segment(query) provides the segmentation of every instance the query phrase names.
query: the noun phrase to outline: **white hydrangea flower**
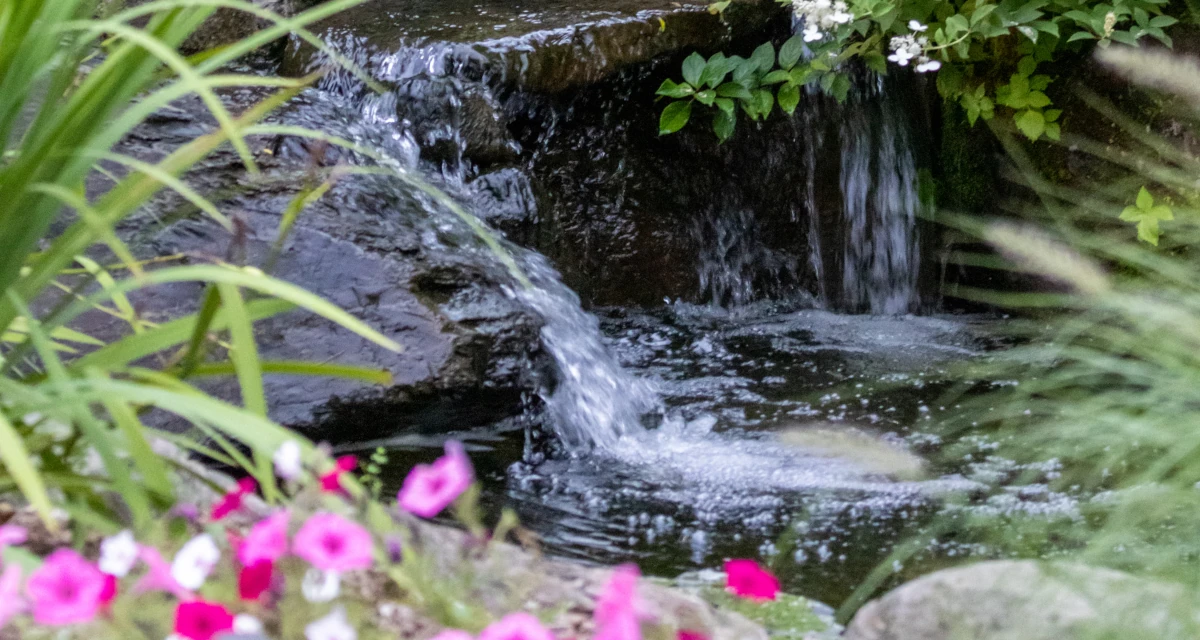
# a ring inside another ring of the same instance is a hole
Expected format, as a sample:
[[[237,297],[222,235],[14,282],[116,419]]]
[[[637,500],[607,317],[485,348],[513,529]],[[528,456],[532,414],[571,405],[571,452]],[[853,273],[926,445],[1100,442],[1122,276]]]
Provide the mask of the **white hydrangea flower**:
[[[300,444],[292,439],[283,443],[272,456],[276,474],[284,480],[296,480],[302,474],[302,458]]]
[[[103,573],[120,578],[126,577],[138,559],[139,547],[131,531],[125,530],[117,534],[104,539],[101,543],[100,548],[99,568]]]
[[[305,636],[307,640],[357,640],[357,634],[354,628],[349,623],[344,607],[338,606],[329,614],[311,623],[305,627]]]
[[[340,594],[340,573],[333,571],[324,571],[311,567],[306,573],[302,582],[302,594],[307,601],[314,603],[330,602]]]
[[[925,56],[920,56],[918,59],[918,63],[915,69],[917,72],[922,73],[936,71],[941,68],[942,64],[941,61],[933,60]]]
[[[918,21],[914,19],[909,21],[908,26],[909,29],[915,32],[925,32],[928,28],[928,26],[923,24]]]
[[[923,57],[924,48],[928,41],[925,37],[916,38],[912,35],[894,36],[890,42],[890,47],[894,53],[888,56],[888,60],[892,61],[902,66],[907,66],[909,61],[919,56]]]
[[[193,591],[199,589],[207,579],[213,568],[220,559],[220,552],[213,538],[208,534],[201,534],[186,543],[174,557],[171,567],[171,576],[183,587]]]
[[[795,14],[804,24],[803,38],[806,42],[810,42],[823,39],[827,32],[831,31],[840,25],[847,24],[856,18],[844,0],[793,0],[793,10]]]

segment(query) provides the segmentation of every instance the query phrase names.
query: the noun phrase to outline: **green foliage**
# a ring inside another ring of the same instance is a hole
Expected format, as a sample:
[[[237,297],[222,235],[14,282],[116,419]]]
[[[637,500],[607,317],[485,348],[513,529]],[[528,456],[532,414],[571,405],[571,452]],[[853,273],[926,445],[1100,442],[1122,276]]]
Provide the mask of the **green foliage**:
[[[1173,220],[1174,216],[1172,209],[1165,205],[1156,205],[1153,197],[1143,185],[1138,193],[1135,204],[1127,207],[1120,213],[1120,219],[1127,222],[1137,223],[1137,234],[1139,239],[1155,246],[1159,244],[1160,231],[1159,222]]]
[[[715,74],[728,68],[745,92],[734,97],[752,120],[768,117],[775,102],[789,115],[797,106],[802,86],[813,86],[843,102],[850,91],[850,62],[855,60],[876,73],[887,73],[889,60],[902,66],[914,65],[918,72],[937,72],[937,87],[943,98],[964,108],[970,122],[993,119],[998,113],[1029,139],[1060,139],[1060,112],[1045,92],[1053,77],[1037,73],[1039,66],[1091,46],[1107,47],[1114,43],[1135,46],[1148,37],[1171,47],[1172,41],[1164,30],[1178,21],[1163,12],[1169,0],[1116,0],[1110,3],[1095,3],[1084,0],[1005,0],[995,3],[978,0],[921,0],[913,3],[894,0],[847,0],[838,22],[828,19],[830,8],[818,9],[812,0],[784,0],[807,24],[805,32],[784,42],[775,61],[770,50],[761,47],[748,59],[718,54],[706,62],[696,54],[684,62],[684,85],[666,81],[657,94],[677,101],[697,102],[713,111],[713,128],[721,140],[727,139],[735,127],[699,94]]]
[[[390,350],[400,346],[330,303],[252,267],[217,264],[174,266],[159,260],[138,262],[112,229],[163,188],[171,188],[228,229],[229,219],[179,178],[190,167],[223,144],[233,145],[249,172],[258,172],[247,138],[265,131],[257,122],[310,82],[230,73],[223,66],[290,31],[326,50],[304,27],[362,0],[332,0],[288,20],[242,0],[158,2],[124,10],[118,3],[95,18],[94,3],[81,0],[0,0],[0,139],[4,145],[0,173],[0,365],[0,491],[20,490],[48,521],[51,504],[58,503],[83,522],[117,522],[127,507],[131,525],[146,527],[174,498],[173,463],[156,449],[142,419],[152,408],[174,414],[196,427],[192,435],[157,434],[180,447],[245,467],[257,478],[269,500],[277,495],[269,455],[291,434],[267,418],[262,378],[265,373],[342,376],[377,383],[388,381],[386,372],[337,365],[264,361],[256,349],[253,323],[298,307],[326,318]],[[202,97],[221,128],[180,147],[155,164],[112,153],[114,144],[159,108],[190,93]],[[219,5],[265,18],[275,23],[264,32],[187,61],[175,50]],[[141,318],[127,295],[136,290],[185,281],[207,285],[198,312],[160,324]],[[128,326],[128,336],[106,344],[70,327],[87,311],[106,313]],[[236,86],[269,88],[277,92],[239,115],[229,114],[213,90]],[[191,384],[190,377],[232,374],[241,387],[242,407],[210,397]],[[129,168],[106,192],[88,195],[83,183],[101,158]],[[120,262],[103,266],[83,254],[95,245],[105,245]],[[52,223],[73,211],[63,232],[48,237]],[[103,498],[116,495],[124,505]]]

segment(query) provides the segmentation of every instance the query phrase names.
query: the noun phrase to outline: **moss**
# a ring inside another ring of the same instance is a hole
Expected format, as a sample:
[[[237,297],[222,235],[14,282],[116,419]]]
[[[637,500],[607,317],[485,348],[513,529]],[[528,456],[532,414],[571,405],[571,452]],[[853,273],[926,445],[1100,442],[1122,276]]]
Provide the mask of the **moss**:
[[[957,104],[945,104],[943,108],[942,130],[940,155],[941,175],[937,187],[938,204],[944,209],[960,213],[980,213],[993,211],[997,200],[997,177],[996,142],[990,130],[978,121],[974,127],[970,125],[963,110]]]
[[[800,596],[781,593],[775,601],[757,602],[735,597],[718,587],[713,586],[702,590],[700,595],[714,606],[737,613],[763,626],[772,638],[799,640],[814,632],[828,631],[831,625],[815,612],[809,600]]]

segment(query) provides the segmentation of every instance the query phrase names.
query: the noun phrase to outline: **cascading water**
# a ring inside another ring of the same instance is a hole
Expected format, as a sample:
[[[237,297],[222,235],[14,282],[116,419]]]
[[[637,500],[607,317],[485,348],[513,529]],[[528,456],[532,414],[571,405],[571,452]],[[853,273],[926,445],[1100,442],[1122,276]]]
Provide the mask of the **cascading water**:
[[[917,222],[921,201],[918,193],[919,179],[912,148],[911,131],[891,108],[874,108],[869,110],[854,110],[841,126],[842,151],[841,172],[844,223],[846,227],[842,269],[842,294],[839,306],[851,310],[863,310],[875,314],[895,315],[915,311],[919,303],[917,286],[920,256]],[[872,83],[859,99],[878,104],[885,87],[881,79]]]

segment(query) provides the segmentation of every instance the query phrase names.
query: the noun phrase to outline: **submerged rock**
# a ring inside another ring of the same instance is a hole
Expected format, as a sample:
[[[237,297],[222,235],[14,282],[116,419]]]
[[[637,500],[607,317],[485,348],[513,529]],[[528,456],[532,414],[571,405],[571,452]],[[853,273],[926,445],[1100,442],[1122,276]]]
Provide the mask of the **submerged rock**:
[[[1158,640],[1194,638],[1200,625],[1200,617],[1195,616],[1195,599],[1177,585],[1144,580],[1122,572],[1067,563],[1041,563],[1033,561],[993,561],[937,572],[912,581],[861,608],[850,624],[843,640],[1089,640],[1102,637],[1154,638]]]

